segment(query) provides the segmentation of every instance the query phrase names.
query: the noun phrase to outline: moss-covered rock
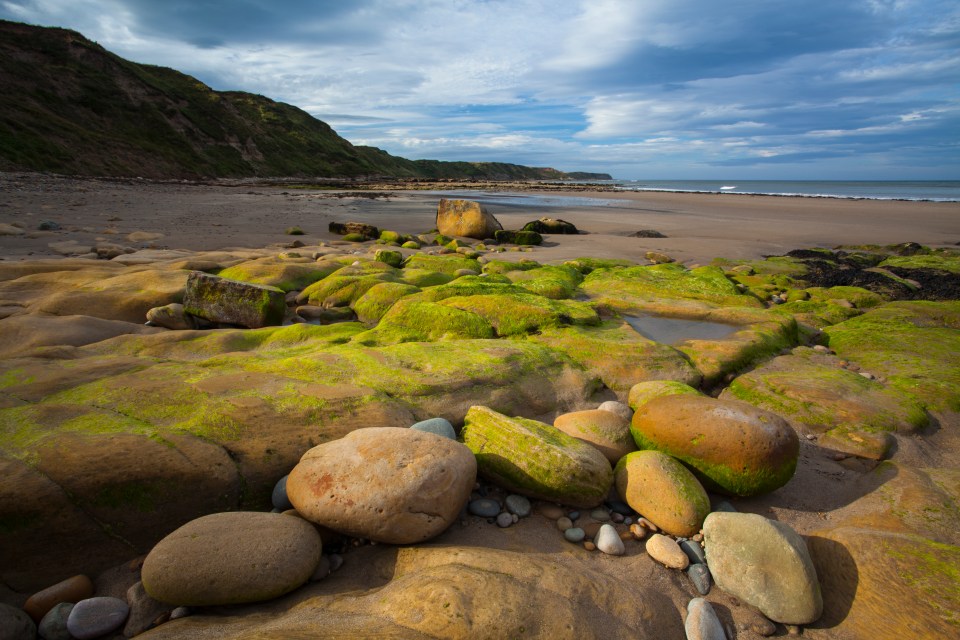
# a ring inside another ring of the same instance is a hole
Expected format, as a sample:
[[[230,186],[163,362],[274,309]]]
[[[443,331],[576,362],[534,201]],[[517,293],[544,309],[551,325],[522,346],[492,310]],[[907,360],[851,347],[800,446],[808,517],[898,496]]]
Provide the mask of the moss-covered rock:
[[[439,304],[475,314],[483,318],[495,329],[498,337],[523,335],[540,331],[545,328],[576,324],[599,324],[599,318],[589,305],[571,301],[556,301],[526,293],[498,294],[480,294],[464,296],[454,296],[443,299]]]
[[[396,303],[387,311],[375,329],[356,337],[355,341],[365,344],[375,344],[384,345],[402,342],[417,342],[477,338],[495,338],[495,330],[488,321],[476,313],[444,304],[408,298]]]
[[[513,244],[525,246],[540,245],[543,243],[543,237],[538,233],[534,231],[518,230],[497,230],[494,235],[496,242]]]
[[[573,267],[585,275],[597,269],[614,269],[637,266],[636,263],[624,259],[584,258],[580,258],[563,263],[566,266]]]
[[[183,303],[185,313],[214,322],[230,324],[251,328],[278,325],[282,322],[285,310],[284,292],[276,287],[239,282],[199,272],[192,272],[187,282]]]
[[[358,320],[367,324],[376,324],[398,300],[406,296],[419,292],[419,288],[408,284],[396,282],[381,282],[371,287],[353,303],[353,309],[356,313]]]
[[[659,397],[670,395],[701,395],[698,390],[682,382],[671,380],[657,380],[637,383],[630,388],[628,398],[628,405],[635,411],[639,410],[645,404]]]
[[[408,266],[401,270],[399,277],[404,283],[421,288],[433,287],[451,282],[457,277],[451,273],[446,273]]]
[[[403,261],[403,254],[398,251],[386,250],[381,249],[376,251],[374,255],[376,260],[384,263],[392,267],[399,268]]]
[[[690,537],[699,532],[706,517],[710,512],[710,502],[705,490],[693,474],[677,460],[659,451],[648,450],[630,453],[620,459],[615,469],[615,482],[618,493],[625,502],[642,516],[670,535]]]
[[[379,237],[379,239],[387,243],[401,243],[407,240],[409,238],[404,235],[394,231],[386,230],[381,230]]]
[[[530,269],[504,271],[504,275],[511,281],[533,293],[553,299],[566,299],[572,296],[582,281],[583,277],[579,271],[571,267],[547,265]]]
[[[717,400],[706,396],[686,394],[673,394],[656,398],[641,405],[634,414],[631,430],[639,450],[654,449],[673,456],[688,465],[708,489],[739,496],[749,496],[770,492],[784,485],[793,477],[799,454],[799,440],[793,429],[779,416],[742,402]]]
[[[852,453],[878,459],[885,456],[892,440],[884,432],[911,432],[928,424],[928,417],[922,406],[901,392],[841,367],[838,358],[806,348],[797,348],[792,355],[779,357],[754,370],[735,379],[720,397],[732,397],[777,413],[805,432],[822,435],[821,444]]]
[[[681,353],[672,347],[646,339],[620,320],[610,320],[595,326],[578,326],[546,328],[529,339],[549,346],[564,353],[603,381],[605,385],[624,398],[631,387],[639,382],[647,380],[674,380],[699,386],[701,375]]]
[[[571,412],[559,415],[555,419],[553,425],[565,433],[594,446],[614,465],[625,455],[637,449],[630,433],[629,420],[620,415],[603,410],[594,409]]]
[[[474,259],[467,258],[457,254],[450,254],[439,256],[419,253],[413,255],[408,258],[405,264],[405,269],[420,269],[452,275],[457,271],[461,269],[468,269],[477,273],[482,272],[482,266]]]
[[[294,262],[272,258],[246,261],[223,270],[218,275],[225,278],[239,281],[276,287],[286,292],[302,289],[326,277],[341,267],[337,263],[325,262]]]
[[[829,327],[825,331],[830,346],[842,357],[857,363],[865,370],[885,378],[890,387],[934,410],[960,410],[960,361],[956,356],[960,349],[960,302],[917,302],[892,302],[839,324]]]
[[[339,275],[342,269],[334,274],[304,289],[297,297],[298,304],[308,303],[313,305],[330,307],[345,306],[351,306],[370,289],[378,284],[385,282],[395,282],[398,278],[391,273],[380,272],[369,275]]]
[[[613,476],[609,462],[597,449],[568,435],[549,425],[525,418],[511,418],[484,406],[474,406],[467,412],[461,436],[464,442],[475,454],[480,474],[503,487],[528,496],[580,507],[591,507],[600,504],[606,496],[612,484]]]
[[[401,244],[401,248],[411,249],[415,250],[419,250],[421,247],[420,243],[413,240],[408,240]]]

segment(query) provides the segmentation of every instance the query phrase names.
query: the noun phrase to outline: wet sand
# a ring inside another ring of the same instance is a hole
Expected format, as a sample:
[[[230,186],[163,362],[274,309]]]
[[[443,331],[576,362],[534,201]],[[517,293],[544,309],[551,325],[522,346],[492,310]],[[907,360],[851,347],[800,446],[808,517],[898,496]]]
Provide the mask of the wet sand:
[[[0,174],[0,229],[21,229],[23,233],[0,235],[0,259],[58,256],[57,243],[75,242],[82,247],[106,242],[124,246],[206,250],[240,247],[257,248],[299,240],[310,245],[339,238],[326,230],[330,221],[361,221],[404,233],[421,233],[434,227],[436,207],[443,192],[388,190],[359,195],[355,192],[297,188],[252,182],[244,184],[195,184],[75,179],[29,174]],[[512,192],[479,191],[472,193],[510,230],[541,217],[563,218],[577,225],[581,236],[548,236],[544,246],[535,249],[537,261],[555,262],[583,256],[616,257],[642,262],[646,251],[664,252],[687,264],[705,263],[716,257],[753,258],[784,253],[792,249],[847,244],[893,244],[910,241],[936,247],[960,244],[960,203],[649,192],[525,191],[518,184]],[[641,230],[656,230],[667,238],[637,238],[630,235]],[[38,231],[41,221],[57,222],[61,230]],[[306,234],[295,238],[285,234],[287,227],[299,226]]]

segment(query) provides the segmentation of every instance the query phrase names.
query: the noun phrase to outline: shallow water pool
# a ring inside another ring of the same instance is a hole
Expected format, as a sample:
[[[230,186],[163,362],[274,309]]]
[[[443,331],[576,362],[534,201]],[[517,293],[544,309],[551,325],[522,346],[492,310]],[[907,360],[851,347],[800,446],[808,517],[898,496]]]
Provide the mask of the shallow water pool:
[[[625,316],[625,320],[632,328],[646,338],[665,344],[674,344],[687,340],[719,340],[727,337],[741,328],[739,326],[721,323],[705,321],[674,318],[661,316],[643,315],[645,316]]]

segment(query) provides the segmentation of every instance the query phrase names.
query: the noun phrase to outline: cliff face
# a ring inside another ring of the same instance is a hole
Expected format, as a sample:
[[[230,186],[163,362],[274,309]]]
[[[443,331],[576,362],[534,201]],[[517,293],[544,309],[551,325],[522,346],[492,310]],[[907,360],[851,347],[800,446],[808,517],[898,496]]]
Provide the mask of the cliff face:
[[[306,176],[345,177],[367,175],[399,177],[513,179],[563,179],[568,175],[558,171],[500,163],[455,163],[405,160],[372,147],[357,147],[340,137],[330,126],[295,107],[250,93],[212,90],[197,79],[168,68],[134,63],[115,55],[73,31],[0,21],[0,134],[0,170],[35,170],[69,174],[176,178],[266,176]]]

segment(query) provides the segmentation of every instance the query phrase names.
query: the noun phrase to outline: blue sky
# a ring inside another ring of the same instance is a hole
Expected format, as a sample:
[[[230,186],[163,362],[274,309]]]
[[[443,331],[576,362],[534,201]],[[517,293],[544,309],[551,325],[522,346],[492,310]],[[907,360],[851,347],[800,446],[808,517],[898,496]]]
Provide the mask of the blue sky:
[[[299,106],[328,123],[351,142],[377,146],[404,157],[509,162],[569,170],[599,171],[630,179],[960,179],[960,2],[945,0],[590,0],[584,2],[545,0],[0,0],[0,18],[75,29],[119,55],[136,61],[173,67],[195,76],[215,89],[250,91]]]

